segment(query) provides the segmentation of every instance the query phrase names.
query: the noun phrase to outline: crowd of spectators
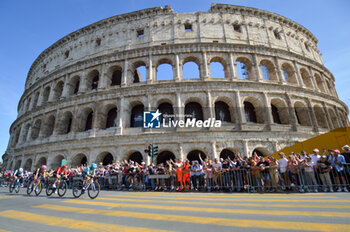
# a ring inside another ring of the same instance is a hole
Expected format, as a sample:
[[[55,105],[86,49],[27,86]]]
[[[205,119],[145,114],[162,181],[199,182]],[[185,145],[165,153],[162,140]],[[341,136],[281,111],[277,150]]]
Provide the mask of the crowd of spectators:
[[[279,192],[283,191],[316,192],[321,191],[325,192],[342,191],[348,192],[350,183],[350,146],[344,145],[342,154],[339,150],[329,150],[323,149],[321,153],[316,147],[310,155],[304,150],[299,153],[293,152],[289,154],[279,153],[279,159],[272,157],[261,157],[254,153],[249,157],[237,154],[233,157],[222,158],[213,160],[207,159],[202,160],[200,153],[197,160],[190,161],[174,160],[169,160],[164,163],[147,165],[143,162],[139,163],[129,160],[117,161],[107,165],[99,164],[97,170],[97,174],[101,187],[105,189],[122,190],[155,191],[198,191],[251,192]],[[69,168],[68,175],[69,187],[73,185],[75,181],[80,179],[87,165]],[[1,182],[0,186],[9,181],[14,170],[7,170],[0,173]],[[30,178],[32,173],[24,170],[24,185]],[[46,175],[50,176],[54,170],[49,170]]]

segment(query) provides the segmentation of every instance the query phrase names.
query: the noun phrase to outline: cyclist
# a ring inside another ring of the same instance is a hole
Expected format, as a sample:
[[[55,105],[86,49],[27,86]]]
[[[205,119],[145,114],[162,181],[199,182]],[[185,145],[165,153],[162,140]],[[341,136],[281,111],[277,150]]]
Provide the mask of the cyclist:
[[[52,187],[55,188],[60,184],[60,180],[61,176],[65,176],[63,177],[67,178],[68,172],[68,165],[66,164],[56,169],[53,174],[54,174],[55,177],[56,175],[56,180]]]
[[[14,179],[14,182],[12,183],[16,183],[17,179],[20,178],[19,180],[21,184],[24,177],[24,175],[23,168],[20,168],[16,170],[13,175]]]
[[[40,179],[45,181],[46,171],[47,167],[46,165],[42,165],[40,169],[39,167],[35,172],[34,171],[32,175],[33,177],[32,184],[34,184],[37,179],[40,178]]]
[[[83,171],[84,182],[83,189],[83,193],[86,189],[85,188],[86,184],[90,179],[91,176],[92,178],[96,175],[97,165],[96,163],[92,163],[91,166],[85,168],[84,173]]]

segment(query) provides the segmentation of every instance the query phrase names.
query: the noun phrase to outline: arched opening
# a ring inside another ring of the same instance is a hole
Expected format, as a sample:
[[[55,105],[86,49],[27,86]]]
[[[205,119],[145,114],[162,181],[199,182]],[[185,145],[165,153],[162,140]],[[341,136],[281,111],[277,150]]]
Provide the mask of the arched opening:
[[[61,167],[62,161],[64,159],[65,159],[63,155],[57,155],[53,160],[51,164],[51,168],[55,169],[56,168]]]
[[[75,95],[79,92],[80,82],[80,77],[78,76],[74,76],[70,81],[68,85],[67,84],[68,89],[67,91],[69,96]]]
[[[14,146],[18,143],[20,135],[21,129],[22,128],[17,128],[19,129],[15,130],[15,134],[13,142],[13,146]]]
[[[45,88],[43,94],[43,98],[42,102],[45,103],[47,103],[49,98],[50,92],[50,87],[49,86]]]
[[[115,107],[111,109],[110,109],[107,114],[106,125],[106,129],[111,128],[115,128],[117,125],[117,108]]]
[[[63,81],[59,81],[56,85],[54,89],[54,93],[53,100],[55,100],[59,99],[62,95],[64,85]]]
[[[306,107],[303,103],[299,102],[296,102],[294,105],[295,113],[297,120],[298,124],[299,124],[303,126],[311,126],[311,124],[308,107]]]
[[[199,157],[201,157],[202,160],[205,160],[207,156],[206,155],[205,153],[199,150],[194,150],[190,152],[189,152],[187,156],[187,159],[191,162],[197,160],[200,164],[201,162]]]
[[[231,121],[232,123],[231,118],[229,107],[225,102],[221,101],[217,101],[216,103],[215,101],[215,114],[216,120],[221,120],[219,121],[230,123]]]
[[[79,167],[79,166],[87,164],[87,159],[86,155],[81,153],[82,154],[77,154],[77,155],[73,157],[71,165],[73,167]]]
[[[87,131],[92,129],[93,125],[94,112],[93,111],[91,108],[87,108],[83,110],[81,114],[81,119],[80,130],[78,131]]]
[[[256,153],[259,157],[263,157],[269,154],[268,153],[266,150],[267,149],[257,148],[253,150],[252,154]]]
[[[41,93],[37,92],[34,97],[33,104],[33,108],[37,107],[38,103],[39,96],[40,94]]]
[[[144,62],[138,62],[134,64],[135,69],[134,72],[133,79],[133,83],[145,82],[146,80],[146,66]]]
[[[309,88],[313,88],[312,80],[311,79],[310,75],[306,69],[302,68],[300,71],[302,79],[303,82],[305,86]]]
[[[87,85],[89,90],[96,90],[98,88],[99,82],[99,72],[96,70],[91,71],[88,75],[87,81]]]
[[[160,62],[161,63],[157,66],[156,73],[156,79],[159,80],[173,80],[173,68],[170,61],[164,60]]]
[[[203,114],[202,107],[199,103],[195,102],[190,102],[185,105],[185,121],[187,121],[187,119],[195,119],[196,121],[199,120],[203,120]]]
[[[24,166],[24,170],[31,171],[32,167],[32,159],[27,159]]]
[[[22,141],[25,142],[27,141],[28,133],[29,133],[29,129],[31,125],[28,123],[24,128],[24,130],[22,136]]]
[[[272,116],[274,123],[279,124],[289,124],[289,113],[288,108],[286,104],[283,100],[279,99],[272,99],[271,102],[271,110]]]
[[[329,81],[326,81],[328,90],[329,90],[329,94],[332,95],[334,95],[332,86],[331,85]]]
[[[87,116],[86,120],[85,127],[84,131],[87,131],[92,129],[93,119],[93,112],[90,112]]]
[[[161,152],[157,157],[157,161],[156,159],[157,164],[159,164],[163,163],[165,165],[167,161],[171,160],[175,162],[176,161],[176,157],[175,156],[172,152],[168,151],[165,151]]]
[[[131,154],[128,159],[129,160],[133,161],[139,164],[141,164],[142,160],[143,162],[143,157],[141,153],[139,152],[135,152]]]
[[[197,62],[194,61],[194,58],[189,58],[185,60],[185,62],[182,67],[183,71],[183,78],[181,79],[199,79],[200,77],[200,73],[199,68],[200,68]]]
[[[254,80],[254,77],[252,71],[252,65],[248,58],[242,57],[241,57],[237,59],[235,63],[236,67],[237,74],[239,79],[245,79]]]
[[[32,108],[30,108],[31,99],[30,97],[27,101],[26,106],[27,111],[28,111]]]
[[[218,61],[214,62],[211,62],[210,65],[210,74],[211,78],[225,78],[225,72],[223,64],[221,62],[217,62]]]
[[[272,62],[267,60],[262,60],[260,63],[260,67],[263,79],[264,80],[278,81],[277,80],[277,75],[275,69],[275,68]]]
[[[223,149],[220,153],[220,158],[225,159],[223,160],[230,158],[232,161],[235,157],[235,153],[228,149]]]
[[[37,162],[35,169],[36,167],[36,169],[41,167],[43,165],[47,165],[47,161],[45,157],[41,157]]]
[[[285,81],[289,83],[296,84],[297,84],[297,79],[295,74],[295,70],[291,65],[287,63],[283,63],[282,66],[282,71]]]
[[[55,122],[55,118],[52,114],[51,116],[49,116],[46,122],[45,130],[43,134],[44,134],[44,137],[48,137],[52,135],[54,130]]]
[[[321,77],[317,74],[315,74],[315,78],[318,89],[322,92],[326,92],[325,91]]]
[[[245,101],[244,104],[244,108],[246,120],[247,123],[257,123],[257,119],[254,105],[252,103]]]
[[[329,114],[331,119],[331,121],[333,125],[333,129],[341,127],[338,122],[336,115],[333,109],[330,108],[329,110]],[[342,120],[341,118],[340,120]]]
[[[64,113],[60,123],[59,132],[59,134],[68,134],[70,131],[71,133],[72,125],[73,116],[71,112],[68,111]]]
[[[130,127],[142,127],[143,125],[143,117],[144,105],[142,104],[138,104],[132,108],[131,115]]]
[[[111,86],[114,86],[121,85],[122,76],[122,72],[121,68],[117,67],[112,68],[114,69],[114,70],[111,77]]]
[[[173,106],[169,103],[161,103],[158,107],[160,113],[162,113],[161,118],[161,122],[163,122],[163,118],[166,123],[167,123],[171,120],[174,120],[174,113]]]
[[[324,110],[320,107],[321,106],[316,105],[312,108],[314,108],[314,110],[318,126],[324,128],[328,128],[327,122],[326,119]]]
[[[15,164],[14,170],[16,170],[20,168],[21,168],[21,163],[22,165],[21,161],[22,162],[21,160],[17,160]]]
[[[34,140],[38,138],[39,136],[40,131],[41,127],[41,120],[39,119],[37,120],[36,120],[32,128],[31,132],[31,136],[32,140]]]

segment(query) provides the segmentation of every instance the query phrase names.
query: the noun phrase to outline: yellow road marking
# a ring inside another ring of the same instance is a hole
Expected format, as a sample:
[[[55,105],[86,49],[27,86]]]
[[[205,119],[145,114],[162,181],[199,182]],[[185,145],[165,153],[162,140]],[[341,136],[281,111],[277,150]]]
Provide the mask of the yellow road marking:
[[[222,206],[237,206],[258,207],[272,207],[293,208],[334,208],[341,209],[341,208],[345,209],[350,208],[350,205],[337,205],[319,204],[315,205],[307,204],[268,204],[244,203],[224,203],[202,202],[186,201],[182,201],[162,200],[163,199],[155,200],[151,200],[129,199],[111,198],[99,197],[98,200],[104,200],[128,202],[141,202],[158,203],[163,202],[167,203],[182,204],[186,205],[187,204],[203,205]]]
[[[205,224],[234,227],[252,228],[267,229],[281,229],[292,228],[295,230],[302,231],[350,231],[350,225],[342,224],[317,223],[301,222],[274,221],[260,220],[248,220],[218,218],[209,217],[187,216],[173,215],[169,214],[147,213],[134,212],[122,211],[106,210],[70,207],[46,204],[48,205],[41,205],[35,207],[46,209],[69,212],[87,214],[111,216],[119,217],[134,218],[163,221],[184,222],[188,223]]]
[[[180,197],[186,197],[184,196],[191,197],[195,197],[200,199],[203,198],[212,198],[217,199],[217,197],[222,198],[232,199],[233,198],[251,198],[268,199],[272,198],[291,199],[306,199],[310,198],[313,199],[317,198],[328,199],[336,199],[339,197],[335,196],[318,196],[320,197],[314,196],[290,196],[286,195],[282,196],[278,195],[261,195],[263,194],[257,195],[228,195],[224,196],[222,195],[218,196],[212,195],[206,196],[208,195],[199,195],[201,196],[195,195],[188,195],[184,194],[180,195],[174,194],[135,194],[135,196],[143,196],[147,197],[151,196],[160,197],[170,197],[170,196],[175,198]],[[129,194],[123,193],[121,193],[120,192],[120,196],[130,196],[130,192]],[[110,194],[105,196],[115,196],[113,197],[119,196],[119,194],[115,195]]]
[[[233,199],[235,198],[230,199],[226,199],[206,198],[189,198],[191,197],[186,198],[180,197],[176,198],[172,197],[164,197],[148,196],[144,196],[126,195],[124,196],[119,196],[117,197],[124,198],[141,198],[152,199],[156,199],[185,200],[198,200],[213,201],[218,202],[216,201],[232,202],[236,201],[243,202],[263,202],[261,201],[268,202],[325,202],[325,201],[321,199],[317,200],[313,199]],[[326,201],[328,202],[350,203],[350,200],[343,200],[327,199]],[[115,198],[115,195],[105,195],[108,196],[114,196]]]
[[[0,196],[0,200],[3,199],[15,198],[13,197],[15,196]]]
[[[0,229],[0,232],[10,232],[10,231],[2,229]]]
[[[8,210],[6,211],[1,211],[0,214],[1,217],[9,218],[18,220],[25,221],[33,222],[50,226],[62,227],[70,229],[76,229],[90,231],[98,231],[96,232],[105,231],[112,231],[110,232],[119,231],[128,231],[132,232],[147,231],[151,232],[156,231],[165,231],[163,230],[158,230],[146,228],[138,227],[134,227],[119,225],[112,224],[102,223],[91,221],[78,220],[66,218],[55,217],[38,214],[29,213],[20,211],[12,210]]]
[[[312,216],[333,217],[350,217],[350,213],[346,212],[332,212],[310,211],[296,211],[274,210],[261,210],[239,209],[212,208],[192,207],[180,206],[158,205],[136,204],[120,203],[102,202],[96,201],[74,200],[65,200],[67,201],[62,201],[67,203],[82,204],[99,206],[120,207],[144,208],[149,209],[173,210],[180,211],[188,211],[209,212],[222,213],[243,214],[266,215],[272,215],[279,216],[277,215],[290,216]]]

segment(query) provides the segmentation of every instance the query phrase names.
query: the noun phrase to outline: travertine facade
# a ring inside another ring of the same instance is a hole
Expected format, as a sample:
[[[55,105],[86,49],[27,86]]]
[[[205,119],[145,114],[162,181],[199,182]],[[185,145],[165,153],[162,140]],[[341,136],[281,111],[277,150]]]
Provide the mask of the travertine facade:
[[[11,135],[7,151],[3,157],[5,167],[12,168],[24,167],[30,169],[45,163],[50,167],[56,167],[64,157],[70,165],[77,165],[86,160],[90,163],[103,161],[108,153],[115,159],[135,158],[138,152],[147,160],[144,150],[149,143],[155,143],[163,155],[171,152],[177,157],[185,158],[192,150],[197,150],[212,158],[219,157],[223,150],[248,154],[255,150],[266,154],[337,127],[349,126],[347,106],[338,99],[334,84],[334,77],[323,65],[320,52],[317,48],[317,39],[304,27],[280,15],[257,9],[230,5],[213,4],[208,12],[176,13],[169,7],[147,9],[105,19],[74,32],[61,39],[43,52],[34,62],[28,74],[24,93],[18,105],[18,117],[9,130]],[[150,130],[135,126],[132,118],[141,110],[156,109],[161,103],[168,103],[165,108],[172,108],[177,113],[185,113],[186,108],[195,105],[202,107],[203,118],[213,118],[216,114],[215,106],[220,107],[227,113],[222,127],[206,129],[176,128],[172,130],[156,129]],[[182,75],[183,65],[188,62],[197,63],[199,70],[199,79],[184,79]],[[167,80],[157,80],[157,67],[165,63],[172,66],[173,76]],[[211,78],[210,66],[211,62],[220,62],[224,70],[224,78]],[[138,82],[139,73],[134,71],[141,66],[146,66],[146,80]]]

